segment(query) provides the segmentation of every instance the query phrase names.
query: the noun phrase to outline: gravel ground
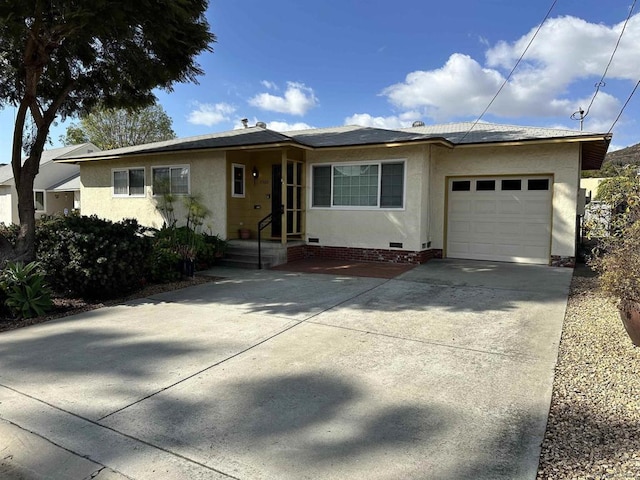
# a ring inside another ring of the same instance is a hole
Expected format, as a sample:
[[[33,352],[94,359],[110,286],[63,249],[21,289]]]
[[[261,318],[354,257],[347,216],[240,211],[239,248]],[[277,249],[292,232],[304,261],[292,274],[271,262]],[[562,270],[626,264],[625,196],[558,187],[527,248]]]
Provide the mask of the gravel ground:
[[[568,304],[555,374],[551,407],[545,437],[543,442],[537,479],[640,479],[640,348],[633,346],[623,327],[614,303],[600,293],[597,281],[584,266],[575,270]]]

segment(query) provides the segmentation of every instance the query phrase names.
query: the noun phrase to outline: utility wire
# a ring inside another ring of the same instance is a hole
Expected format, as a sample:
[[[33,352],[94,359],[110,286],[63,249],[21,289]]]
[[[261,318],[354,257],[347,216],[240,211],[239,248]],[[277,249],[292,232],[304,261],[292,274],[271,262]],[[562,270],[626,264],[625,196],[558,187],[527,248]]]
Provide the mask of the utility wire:
[[[634,0],[629,12],[628,16],[624,23],[616,44],[613,51],[608,63],[601,78],[599,82],[594,85],[596,89],[592,98],[585,112],[580,114],[580,119],[581,121],[588,116],[591,108],[600,89],[607,85],[604,81],[612,62],[620,44],[622,38],[624,34],[628,23],[631,17],[636,4],[637,0]]]
[[[558,0],[554,0],[543,20],[540,24],[524,50],[508,75],[492,99],[484,110],[465,134],[460,140],[461,143],[476,126],[492,105],[506,85],[511,78],[516,69],[522,60],[545,23],[549,17]]]
[[[640,85],[640,79],[636,84],[634,88],[626,101],[618,115],[613,123],[607,133],[611,133],[616,124],[629,103],[631,99]]]

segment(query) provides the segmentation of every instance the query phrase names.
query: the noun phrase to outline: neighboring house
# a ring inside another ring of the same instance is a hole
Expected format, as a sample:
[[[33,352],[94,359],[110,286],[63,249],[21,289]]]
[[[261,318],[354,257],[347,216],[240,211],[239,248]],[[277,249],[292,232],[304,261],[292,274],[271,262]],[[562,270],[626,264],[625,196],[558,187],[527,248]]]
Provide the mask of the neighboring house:
[[[36,217],[73,211],[80,208],[80,190],[79,169],[78,165],[54,163],[54,160],[64,158],[70,155],[85,155],[99,150],[100,149],[91,143],[80,144],[44,151],[42,155],[38,173],[34,181],[34,198],[36,210]],[[0,166],[0,222],[8,225],[12,223],[19,224],[18,209],[18,198],[11,164]]]
[[[580,183],[580,188],[584,189],[586,197],[591,200],[594,200],[597,194],[597,191],[600,184],[606,178],[596,177],[592,177],[590,178],[581,178]]]
[[[558,265],[574,263],[576,252],[576,220],[581,169],[599,169],[607,151],[612,135],[576,131],[477,123],[461,123],[392,130],[351,126],[279,133],[260,126],[89,154],[61,160],[80,164],[83,212],[115,220],[133,216],[145,225],[160,227],[164,220],[156,207],[164,192],[199,195],[211,212],[211,231],[229,239],[238,238],[238,229],[249,228],[255,238],[259,220],[274,211],[273,224],[263,232],[263,236],[289,245],[289,260],[306,256],[417,263],[436,257],[444,257]]]

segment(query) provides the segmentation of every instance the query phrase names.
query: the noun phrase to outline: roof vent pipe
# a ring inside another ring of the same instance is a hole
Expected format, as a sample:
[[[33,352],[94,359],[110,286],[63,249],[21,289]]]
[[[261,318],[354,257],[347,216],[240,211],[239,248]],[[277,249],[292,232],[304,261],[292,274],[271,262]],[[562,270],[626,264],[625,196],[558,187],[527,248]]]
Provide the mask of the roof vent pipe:
[[[422,121],[418,120],[413,122],[412,127],[424,127],[425,125],[426,124]]]
[[[242,118],[244,119],[241,119],[242,125],[243,123],[244,128],[248,128],[248,119],[246,118]]]
[[[259,127],[265,129],[267,128],[267,124],[264,122],[259,121],[259,122],[256,123],[256,127]]]

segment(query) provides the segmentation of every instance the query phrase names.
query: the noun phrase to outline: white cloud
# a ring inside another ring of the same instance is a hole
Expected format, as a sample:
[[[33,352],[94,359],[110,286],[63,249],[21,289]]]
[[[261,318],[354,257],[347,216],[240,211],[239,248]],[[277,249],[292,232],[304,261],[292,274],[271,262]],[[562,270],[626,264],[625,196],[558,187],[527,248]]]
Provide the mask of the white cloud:
[[[270,90],[278,90],[278,88],[277,83],[266,80],[262,80],[260,83],[266,88]]]
[[[315,128],[303,122],[290,123],[279,121],[273,121],[267,123],[267,128],[274,131],[283,132],[295,130],[303,130]]]
[[[306,123],[302,122],[297,122],[291,123],[280,121],[265,121],[268,129],[276,131],[281,132],[296,130],[304,130],[314,128]],[[237,118],[234,123],[234,129],[241,129],[245,128],[242,123],[240,118]],[[263,121],[255,117],[251,118],[253,119],[249,119],[248,126],[255,126],[258,122]]]
[[[229,104],[225,103],[210,104],[206,103],[196,103],[197,108],[189,113],[187,119],[188,122],[196,125],[212,126],[226,121],[230,121],[230,115],[236,111],[236,108]]]
[[[608,25],[590,23],[584,20],[569,16],[549,19],[538,34],[520,65],[489,110],[490,114],[503,117],[568,117],[580,107],[586,108],[594,92],[592,85],[600,79],[624,24]],[[459,53],[454,53],[440,69],[410,72],[402,82],[387,87],[381,92],[396,108],[417,110],[423,115],[439,121],[476,117],[482,113],[498,90],[535,33],[535,28],[511,44],[503,41],[487,49],[485,63]],[[640,76],[640,13],[631,18],[607,76],[607,80],[637,80]],[[621,101],[613,95],[610,88],[605,85],[600,91],[585,123],[585,130],[607,131],[621,106]],[[582,93],[578,96],[567,92],[578,89]]]
[[[301,116],[311,109],[318,105],[318,101],[313,90],[301,83],[292,82],[288,82],[284,96],[278,96],[267,93],[262,93],[257,95],[249,100],[249,104],[264,110],[288,114]]]
[[[345,119],[345,125],[357,125],[369,127],[392,129],[410,127],[414,121],[419,120],[420,116],[414,112],[406,112],[399,116],[375,117],[367,113],[355,114]]]
[[[407,74],[404,82],[390,86],[382,92],[395,106],[405,109],[422,109],[426,115],[439,121],[456,116],[471,116],[479,114],[487,103],[487,99],[496,92],[503,80],[499,72],[484,68],[469,56],[457,53],[452,55],[442,68],[430,71],[418,71]]]
[[[612,152],[626,148],[628,146],[610,144],[608,151],[609,153]]]

